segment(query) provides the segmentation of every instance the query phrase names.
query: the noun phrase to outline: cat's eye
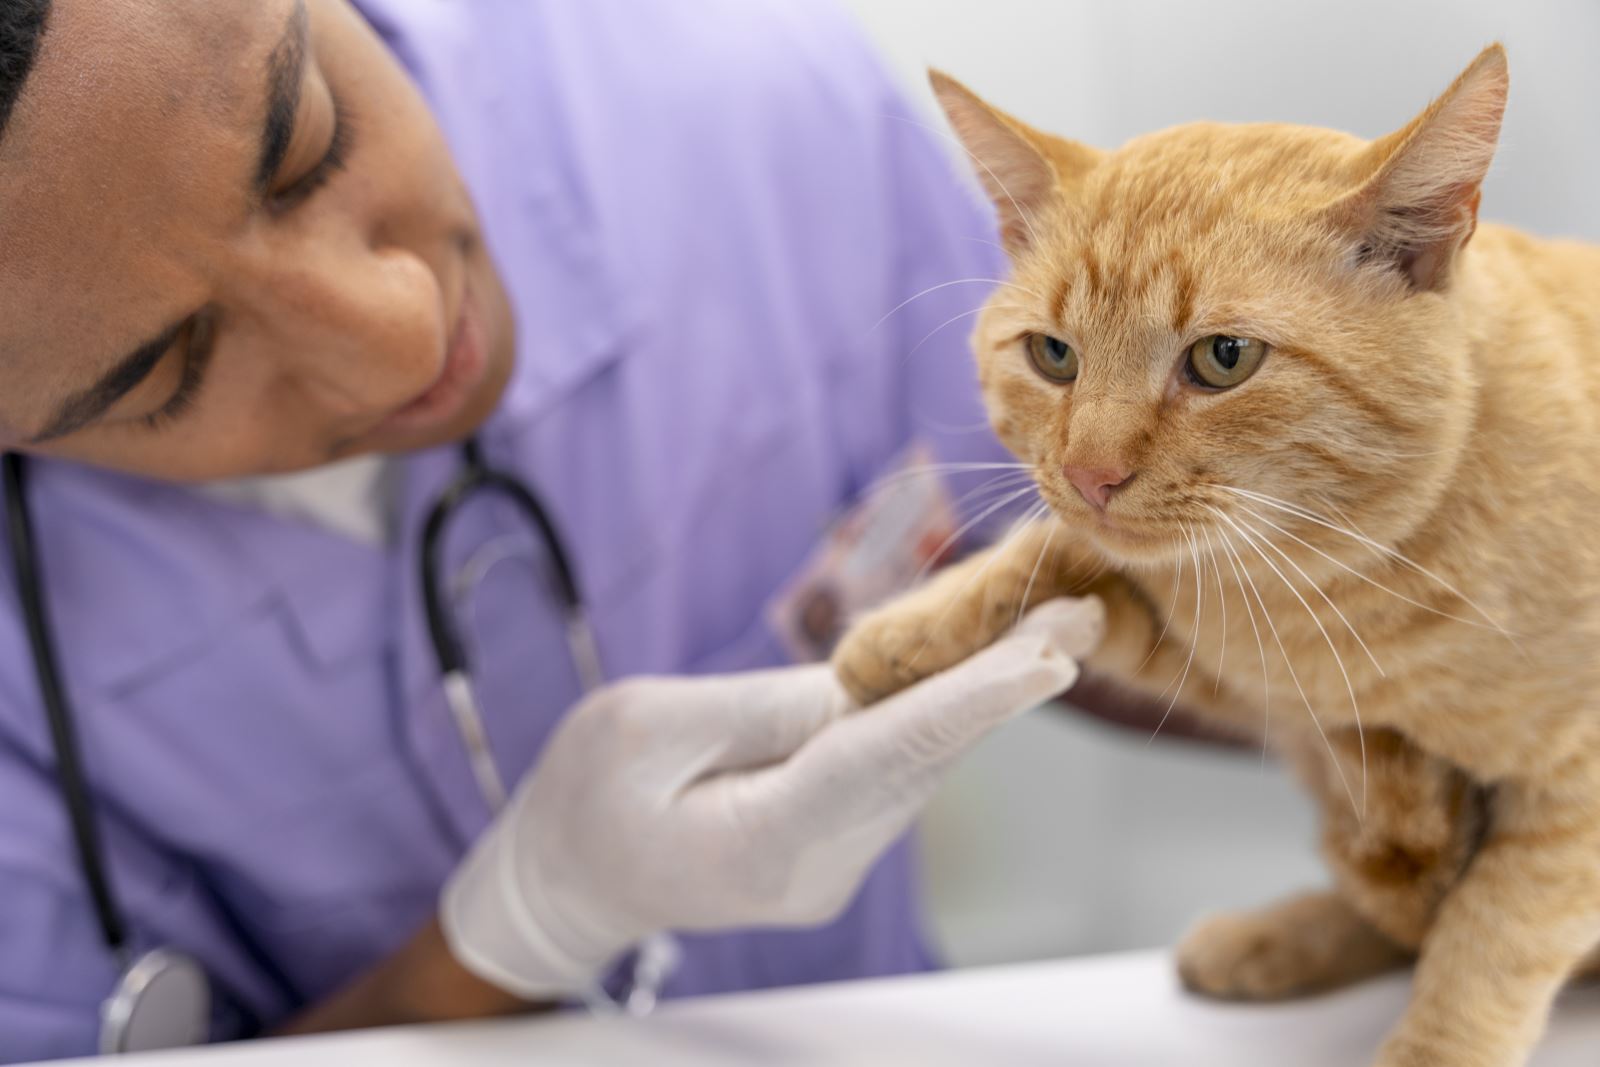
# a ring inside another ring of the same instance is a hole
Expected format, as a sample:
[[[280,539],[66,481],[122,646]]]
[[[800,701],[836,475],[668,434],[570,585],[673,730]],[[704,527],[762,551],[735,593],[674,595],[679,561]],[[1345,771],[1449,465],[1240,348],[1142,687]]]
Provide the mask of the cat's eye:
[[[1071,382],[1078,376],[1078,355],[1071,346],[1056,338],[1045,334],[1035,333],[1028,336],[1027,343],[1029,358],[1035,370],[1048,380],[1056,382]]]
[[[1210,388],[1228,388],[1240,384],[1252,375],[1259,366],[1268,348],[1262,341],[1225,335],[1211,335],[1198,341],[1189,349],[1188,366],[1190,374],[1197,383]]]

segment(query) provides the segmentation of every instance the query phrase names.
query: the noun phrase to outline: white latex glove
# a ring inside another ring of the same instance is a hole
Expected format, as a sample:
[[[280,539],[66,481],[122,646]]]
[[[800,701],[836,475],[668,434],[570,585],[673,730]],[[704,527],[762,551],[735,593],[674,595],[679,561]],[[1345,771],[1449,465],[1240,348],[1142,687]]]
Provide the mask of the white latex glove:
[[[642,678],[611,685],[585,700],[558,728],[537,765],[449,881],[442,896],[441,925],[456,959],[486,981],[529,1000],[565,996],[588,988],[608,963],[642,938],[659,931],[821,924],[841,913],[878,857],[907,829],[952,763],[1000,724],[1066,690],[1079,674],[1074,659],[1094,648],[1104,627],[1103,608],[1092,600],[1048,602],[1031,613],[1012,633],[963,663],[858,713],[826,664],[703,678]]]

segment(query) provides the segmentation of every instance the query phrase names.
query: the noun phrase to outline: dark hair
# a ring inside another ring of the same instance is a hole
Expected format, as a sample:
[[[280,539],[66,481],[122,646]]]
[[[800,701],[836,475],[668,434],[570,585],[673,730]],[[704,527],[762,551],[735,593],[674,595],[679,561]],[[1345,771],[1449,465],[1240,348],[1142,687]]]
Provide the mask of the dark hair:
[[[14,106],[35,63],[51,6],[52,0],[0,0],[0,136],[4,131]]]

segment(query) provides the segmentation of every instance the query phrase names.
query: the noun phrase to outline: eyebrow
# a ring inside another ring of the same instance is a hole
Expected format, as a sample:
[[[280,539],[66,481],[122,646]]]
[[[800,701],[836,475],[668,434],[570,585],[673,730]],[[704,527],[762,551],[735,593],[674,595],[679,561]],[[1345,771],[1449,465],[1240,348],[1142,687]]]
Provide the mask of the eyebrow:
[[[291,142],[303,84],[310,24],[305,0],[297,0],[284,33],[268,58],[267,104],[258,160],[251,191],[255,201],[263,199],[282,165]],[[191,314],[141,345],[110,368],[95,383],[69,397],[58,408],[43,430],[30,439],[34,445],[69,434],[95,421],[147,377],[195,317]]]

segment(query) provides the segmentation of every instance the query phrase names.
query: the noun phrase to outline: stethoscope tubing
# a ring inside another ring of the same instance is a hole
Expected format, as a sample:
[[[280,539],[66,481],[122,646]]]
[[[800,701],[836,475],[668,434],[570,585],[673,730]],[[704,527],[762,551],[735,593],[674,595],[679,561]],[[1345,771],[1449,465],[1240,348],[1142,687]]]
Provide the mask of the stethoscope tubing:
[[[44,579],[35,541],[31,512],[27,497],[27,464],[20,453],[7,452],[0,459],[3,476],[11,559],[41,700],[44,705],[57,762],[57,779],[70,825],[79,863],[106,946],[116,958],[120,969],[128,965],[127,928],[104,858],[104,848],[86,779],[74,718],[60,669],[44,588]]]
[[[441,676],[469,670],[466,649],[456,628],[443,575],[444,537],[452,520],[475,494],[493,494],[508,500],[539,531],[550,560],[557,595],[567,619],[583,618],[583,604],[570,554],[552,518],[532,491],[521,480],[486,465],[479,443],[474,439],[463,444],[464,467],[432,506],[425,522],[421,544],[421,577],[427,625]]]
[[[159,948],[135,960],[129,948],[128,929],[108,867],[93,798],[88,787],[72,707],[61,671],[27,493],[28,465],[23,454],[9,452],[0,457],[12,565],[37,683],[56,757],[57,779],[80,867],[104,942],[123,976],[104,1007],[101,1046],[105,1052],[124,1052],[149,989],[199,987],[200,994],[186,997],[179,1013],[162,1020],[174,1034],[191,1031],[202,1041],[208,998],[200,965],[181,953]],[[604,680],[599,653],[586,613],[570,555],[556,525],[534,492],[516,477],[488,466],[476,438],[462,445],[464,467],[429,510],[421,538],[420,565],[426,625],[438,663],[443,692],[487,806],[496,812],[506,804],[507,790],[493,759],[464,644],[457,628],[442,573],[445,536],[453,518],[475,494],[491,494],[507,500],[537,529],[547,553],[566,626],[566,636],[583,692],[590,692]],[[653,1003],[660,977],[675,956],[670,937],[653,938],[642,969],[650,980],[633,994],[632,1008]]]

